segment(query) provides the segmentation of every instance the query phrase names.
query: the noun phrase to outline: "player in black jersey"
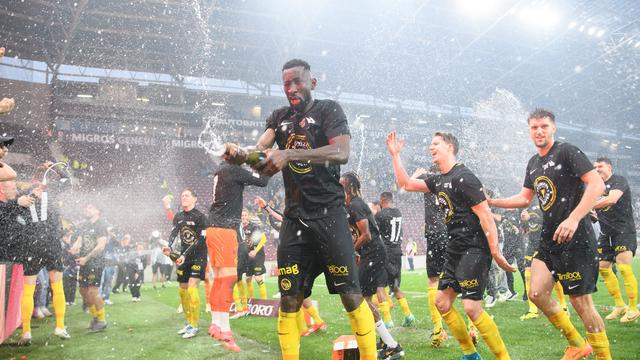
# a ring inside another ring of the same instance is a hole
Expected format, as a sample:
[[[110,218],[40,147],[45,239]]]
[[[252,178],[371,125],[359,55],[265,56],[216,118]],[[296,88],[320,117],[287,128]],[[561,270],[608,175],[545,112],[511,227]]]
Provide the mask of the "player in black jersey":
[[[81,224],[78,229],[78,237],[71,250],[72,254],[77,255],[76,263],[80,266],[78,279],[80,288],[79,291],[93,318],[89,326],[89,332],[96,332],[103,331],[107,326],[104,302],[100,296],[98,291],[104,266],[104,250],[106,245],[108,234],[108,224],[101,217],[101,211],[96,205],[88,204],[85,208],[85,214],[87,221]]]
[[[207,220],[205,215],[195,208],[197,197],[192,189],[188,188],[183,190],[180,197],[182,210],[173,217],[173,227],[168,246],[163,248],[164,255],[169,256],[178,256],[175,260],[176,264],[177,280],[179,284],[179,293],[183,310],[187,324],[177,333],[186,339],[197,335],[200,316],[200,305],[199,286],[200,280],[204,280],[207,260],[207,251],[205,239]],[[179,251],[174,251],[175,241],[179,241]]]
[[[500,267],[507,271],[515,271],[501,254],[498,246],[497,229],[483,191],[483,186],[477,177],[465,166],[457,162],[458,140],[451,134],[438,132],[434,134],[430,147],[433,162],[438,166],[441,173],[423,180],[410,178],[403,165],[400,156],[405,141],[398,140],[394,131],[387,136],[387,147],[392,158],[395,175],[399,186],[407,191],[430,192],[437,195],[439,205],[444,209],[449,240],[446,250],[444,267],[439,283],[436,305],[452,333],[462,347],[464,360],[481,358],[477,351],[463,319],[452,305],[458,293],[461,293],[465,311],[470,318],[493,353],[499,359],[509,359],[509,355],[495,323],[482,308],[482,298],[488,279],[488,273],[492,257]]]
[[[373,316],[368,306],[363,300],[357,276],[355,253],[351,240],[344,202],[344,191],[339,183],[340,165],[348,161],[350,149],[350,133],[346,117],[340,105],[333,100],[313,100],[312,92],[318,81],[312,76],[309,63],[295,58],[282,67],[283,88],[290,105],[276,110],[268,117],[266,129],[258,141],[257,148],[267,153],[267,158],[255,167],[263,173],[270,175],[282,170],[285,187],[285,208],[278,250],[279,284],[281,295],[278,331],[283,358],[299,359],[299,333],[297,329],[296,316],[304,298],[310,295],[315,278],[323,271],[330,293],[339,293],[352,325],[362,359],[375,359],[377,355]],[[271,149],[276,142],[279,149]]]
[[[320,317],[318,309],[314,305],[312,300],[309,296],[303,300],[301,309],[298,311],[297,315],[298,329],[301,336],[306,336],[319,331],[326,331],[327,327],[326,322]],[[269,217],[268,221],[270,226],[276,231],[280,232],[282,222],[284,217],[282,213],[274,209],[263,199],[259,196],[255,196],[255,201],[256,205],[265,211]],[[305,312],[308,316],[308,317],[304,315]],[[310,322],[312,318],[313,323]]]
[[[387,284],[387,274],[385,268],[387,257],[385,246],[381,239],[379,229],[372,213],[369,207],[362,198],[360,180],[354,172],[347,172],[341,176],[340,182],[344,188],[348,217],[355,248],[359,255],[359,278],[362,294],[369,305],[374,317],[377,332],[384,344],[378,357],[384,359],[397,359],[404,356],[404,351],[400,345],[391,335],[372,301],[372,297],[375,293],[379,301],[386,298],[384,289]]]
[[[565,353],[565,358],[576,359],[590,355],[595,349],[596,359],[610,359],[609,346],[603,321],[593,305],[591,293],[595,292],[598,269],[595,234],[587,216],[604,190],[604,183],[584,153],[571,144],[556,142],[554,136],[556,130],[554,113],[538,108],[528,116],[529,134],[539,152],[529,160],[521,193],[509,198],[489,200],[490,205],[503,208],[523,208],[529,206],[536,194],[544,216],[540,245],[531,265],[532,280],[529,297],[567,338],[570,344]],[[551,299],[550,294],[556,280],[560,281],[572,304],[586,327],[588,343],[582,338],[558,303]]]
[[[386,248],[388,260],[386,264],[387,276],[387,284],[400,305],[405,318],[402,324],[403,327],[409,326],[416,320],[411,312],[406,298],[400,287],[401,281],[402,259],[402,244],[403,240],[402,233],[402,214],[399,209],[393,207],[393,194],[390,192],[383,192],[380,196],[379,204],[381,209],[375,216],[376,222],[380,231],[380,235]],[[381,302],[379,305],[383,313],[383,317],[386,322],[390,321],[390,304]]]
[[[445,217],[444,211],[439,205],[437,196],[429,192],[424,192],[424,216],[425,220],[424,231],[424,235],[426,242],[426,265],[428,280],[428,286],[427,293],[430,316],[433,324],[433,329],[430,336],[432,347],[437,348],[449,337],[442,326],[442,317],[436,306],[436,300],[440,275],[442,274],[445,258],[445,253],[448,240],[447,228],[444,221]],[[430,169],[417,168],[411,178],[425,180],[430,176],[435,176],[438,172],[437,166],[433,165]],[[477,343],[477,332],[470,321],[470,335],[475,343]]]
[[[598,240],[598,250],[600,257],[599,272],[603,277],[608,290],[615,302],[616,307],[605,319],[614,320],[621,316],[620,322],[625,323],[632,322],[640,316],[640,312],[637,308],[637,281],[632,268],[632,262],[637,246],[637,235],[633,215],[631,190],[625,177],[613,173],[611,160],[603,157],[597,159],[594,167],[605,183],[605,190],[602,198],[597,201],[595,207],[602,234]],[[624,303],[620,291],[618,281],[611,268],[614,261],[623,278],[625,288],[629,303],[628,308]]]
[[[229,311],[233,298],[233,287],[237,280],[238,241],[236,236],[240,225],[243,200],[243,194],[245,186],[252,185],[263,187],[267,185],[269,178],[254,173],[234,164],[230,156],[225,154],[225,163],[221,165],[214,175],[213,186],[213,201],[209,214],[209,222],[206,232],[206,239],[209,257],[214,273],[214,282],[210,292],[209,300],[211,304],[212,323],[209,329],[209,335],[222,342],[226,349],[236,352],[241,352],[231,332],[229,320]]]
[[[249,210],[245,209],[243,212],[243,219],[241,228],[242,240],[247,248],[248,252],[246,271],[247,294],[249,298],[253,298],[253,279],[255,278],[259,288],[260,298],[267,299],[267,292],[266,285],[263,280],[263,276],[265,272],[265,256],[264,247],[267,241],[267,238],[258,219],[253,217]]]

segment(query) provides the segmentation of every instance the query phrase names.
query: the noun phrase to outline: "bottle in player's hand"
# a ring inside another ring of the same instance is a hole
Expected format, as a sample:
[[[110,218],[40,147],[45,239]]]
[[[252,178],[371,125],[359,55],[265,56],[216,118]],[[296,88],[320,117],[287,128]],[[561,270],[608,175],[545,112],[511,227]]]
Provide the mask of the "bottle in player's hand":
[[[224,155],[230,162],[235,164],[240,165],[245,163],[250,166],[254,166],[266,158],[266,153],[257,150],[249,151],[238,146],[237,144],[227,143],[225,146],[225,151]]]

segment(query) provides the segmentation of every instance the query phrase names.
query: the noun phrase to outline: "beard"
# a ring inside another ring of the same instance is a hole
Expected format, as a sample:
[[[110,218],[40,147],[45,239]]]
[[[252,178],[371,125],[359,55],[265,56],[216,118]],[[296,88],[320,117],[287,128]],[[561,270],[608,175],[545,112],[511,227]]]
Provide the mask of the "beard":
[[[302,96],[296,96],[296,97],[299,101],[297,105],[292,105],[290,100],[290,106],[295,110],[295,111],[300,113],[304,112],[307,106],[310,102],[311,98],[310,94],[305,94]]]

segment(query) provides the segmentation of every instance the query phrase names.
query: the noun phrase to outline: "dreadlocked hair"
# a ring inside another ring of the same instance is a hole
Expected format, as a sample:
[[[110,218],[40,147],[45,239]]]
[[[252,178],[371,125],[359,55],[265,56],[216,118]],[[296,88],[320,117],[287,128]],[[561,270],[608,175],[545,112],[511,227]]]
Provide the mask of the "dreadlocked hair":
[[[361,192],[361,184],[358,175],[354,172],[347,172],[342,174],[342,178],[347,179],[347,186],[345,187],[345,191],[351,198],[358,197],[362,197]]]

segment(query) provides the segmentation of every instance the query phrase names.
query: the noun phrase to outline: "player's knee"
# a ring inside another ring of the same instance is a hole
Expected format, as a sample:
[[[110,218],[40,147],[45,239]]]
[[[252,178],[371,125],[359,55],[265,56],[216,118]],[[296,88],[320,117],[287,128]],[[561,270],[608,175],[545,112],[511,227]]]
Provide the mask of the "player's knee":
[[[547,301],[549,300],[550,294],[546,294],[543,292],[537,289],[531,289],[531,291],[527,294],[530,300],[539,307]]]
[[[463,303],[463,307],[466,314],[473,320],[477,319],[481,314],[483,310],[482,307],[481,302],[477,301],[464,301]]]
[[[364,299],[362,295],[360,294],[340,294],[341,300],[346,311],[350,312],[358,308]]]
[[[297,312],[299,309],[301,305],[301,301],[299,301],[297,296],[293,295],[282,295],[280,301],[280,307],[283,312],[290,313]]]
[[[435,301],[435,305],[439,312],[442,314],[449,312],[453,303],[443,296],[438,296]]]

